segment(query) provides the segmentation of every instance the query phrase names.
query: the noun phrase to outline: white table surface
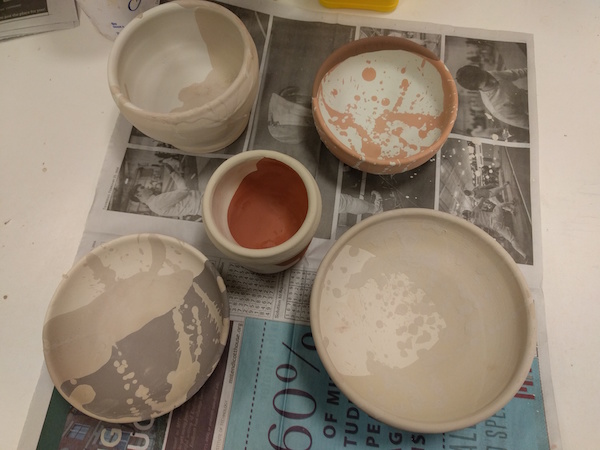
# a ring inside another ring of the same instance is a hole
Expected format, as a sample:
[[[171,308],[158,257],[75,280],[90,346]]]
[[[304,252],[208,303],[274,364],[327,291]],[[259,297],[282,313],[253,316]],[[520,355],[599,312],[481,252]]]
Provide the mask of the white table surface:
[[[16,449],[43,363],[41,332],[46,306],[60,280],[73,263],[92,201],[104,156],[118,113],[109,93],[106,80],[106,62],[112,43],[98,33],[84,15],[78,28],[0,42],[0,449]],[[600,147],[593,136],[600,130],[600,2],[594,0],[565,1],[561,0],[402,0],[390,17],[457,26],[533,33],[538,97],[541,211],[545,309],[553,383],[563,448],[577,450],[599,448],[597,430],[600,419],[600,269]],[[320,8],[317,0],[278,0],[308,8]]]

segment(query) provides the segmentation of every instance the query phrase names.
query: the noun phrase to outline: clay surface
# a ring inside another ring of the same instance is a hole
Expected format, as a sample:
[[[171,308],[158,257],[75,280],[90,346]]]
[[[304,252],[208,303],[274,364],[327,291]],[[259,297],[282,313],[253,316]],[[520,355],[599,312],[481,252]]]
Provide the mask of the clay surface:
[[[343,235],[323,260],[315,281],[311,301],[311,326],[319,354],[329,374],[337,385],[352,401],[374,417],[393,426],[413,431],[440,432],[467,427],[492,415],[514,396],[528,373],[535,349],[535,323],[532,299],[516,264],[490,237],[467,222],[444,213],[411,209],[386,212],[364,221]]]
[[[408,40],[387,36],[361,39],[351,42],[333,52],[320,68],[313,86],[313,115],[321,138],[330,151],[345,163],[357,169],[376,174],[400,173],[418,166],[430,159],[439,149],[447,137],[455,120],[457,108],[457,96],[454,81],[443,63],[430,51]]]
[[[225,7],[212,2],[183,0],[166,3],[151,9],[130,22],[115,40],[108,62],[108,80],[111,93],[121,112],[132,124],[146,135],[190,153],[205,153],[222,149],[237,139],[246,127],[258,88],[258,56],[254,42],[241,20]]]
[[[180,405],[200,389],[220,359],[229,332],[229,310],[223,281],[203,255],[185,244],[172,238],[155,235],[135,235],[118,239],[96,248],[75,266],[65,277],[50,304],[43,331],[44,354],[50,375],[59,392],[76,408],[93,417],[110,422],[129,422],[145,420],[165,414]]]
[[[300,228],[305,219],[308,208],[308,198],[303,181],[297,173],[282,162],[267,158],[262,158],[257,164],[257,170],[249,174],[242,180],[231,201],[228,211],[228,224],[232,235],[237,242],[244,247],[257,249],[273,247],[286,241],[294,235]]]
[[[171,112],[181,112],[204,106],[221,96],[230,88],[239,74],[243,60],[243,40],[239,38],[235,45],[230,45],[227,52],[223,52],[223,34],[215,27],[228,27],[227,23],[220,23],[221,19],[214,16],[201,9],[195,9],[195,18],[201,38],[201,47],[203,51],[197,53],[199,60],[197,64],[199,73],[204,72],[204,77],[197,77],[200,80],[182,88],[177,96],[182,105],[172,109]],[[242,91],[232,94],[238,97],[238,102],[243,102],[246,93]],[[228,117],[222,117],[223,121]]]
[[[251,150],[231,156],[217,168],[208,181],[204,194],[202,207],[204,228],[210,240],[227,258],[257,273],[276,273],[285,270],[298,262],[303,256],[312,240],[321,218],[322,200],[317,182],[305,166],[295,158],[275,150]]]
[[[443,125],[444,96],[440,74],[433,65],[421,56],[402,50],[383,50],[358,55],[347,59],[331,70],[323,79],[317,99],[326,124],[333,135],[357,154],[359,158],[405,158],[416,154],[435,143],[440,136]]]

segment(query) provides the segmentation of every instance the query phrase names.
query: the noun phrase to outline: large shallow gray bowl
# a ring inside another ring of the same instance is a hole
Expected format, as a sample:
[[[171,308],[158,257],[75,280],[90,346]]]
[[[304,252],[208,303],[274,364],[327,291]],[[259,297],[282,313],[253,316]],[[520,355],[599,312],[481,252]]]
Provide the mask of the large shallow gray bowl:
[[[229,332],[229,307],[223,280],[205,256],[193,247],[172,237],[150,234],[140,234],[121,237],[93,249],[67,273],[55,292],[48,309],[43,330],[43,345],[46,364],[51,378],[60,394],[79,411],[103,421],[118,423],[137,422],[160,416],[181,405],[199,390],[214,370],[222,355]]]
[[[395,427],[416,432],[439,433],[469,427],[491,416],[507,404],[518,391],[529,372],[536,347],[536,327],[533,301],[520,270],[506,251],[487,234],[467,221],[445,213],[422,209],[402,209],[383,213],[366,219],[346,232],[334,245],[323,260],[315,279],[310,306],[311,327],[318,353],[330,377],[352,402],[376,419]]]

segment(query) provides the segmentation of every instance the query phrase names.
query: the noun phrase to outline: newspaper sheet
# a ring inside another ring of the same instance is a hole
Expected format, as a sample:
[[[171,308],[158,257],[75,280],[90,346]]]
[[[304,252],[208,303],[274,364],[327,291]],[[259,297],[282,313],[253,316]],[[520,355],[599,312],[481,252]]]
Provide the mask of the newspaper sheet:
[[[0,3],[0,40],[44,32],[75,27],[79,24],[79,20],[75,0],[5,0]]]
[[[101,243],[129,233],[151,232],[172,235],[197,247],[213,261],[226,282],[231,311],[232,327],[226,351],[216,371],[197,395],[168,415],[147,422],[121,426],[100,422],[84,415],[68,405],[55,390],[51,395],[37,448],[86,449],[110,448],[183,449],[332,449],[336,448],[425,449],[553,449],[561,447],[549,369],[541,287],[541,248],[537,175],[538,167],[533,56],[533,39],[531,35],[450,27],[330,13],[311,13],[267,1],[255,1],[253,10],[242,7],[246,2],[230,1],[227,6],[243,20],[256,42],[261,63],[261,87],[247,130],[235,143],[216,153],[193,157],[144,135],[120,117],[114,129],[77,259]],[[467,429],[441,434],[410,433],[379,423],[353,405],[330,380],[316,352],[309,325],[309,298],[312,283],[322,257],[341,234],[373,213],[372,204],[378,197],[385,210],[413,207],[435,209],[459,216],[470,207],[473,191],[492,189],[496,203],[488,208],[494,213],[478,224],[502,244],[520,266],[534,296],[539,324],[538,351],[527,379],[513,401],[492,417]],[[398,35],[420,43],[439,55],[454,75],[461,66],[471,65],[510,77],[510,87],[526,96],[518,118],[500,117],[478,92],[459,87],[460,103],[458,118],[450,138],[437,155],[424,165],[407,173],[380,176],[363,173],[343,165],[323,147],[311,120],[310,95],[314,74],[325,57],[347,41],[373,35]],[[201,216],[194,211],[171,216],[153,210],[131,195],[137,184],[152,188],[157,196],[175,190],[184,181],[188,190],[202,191],[214,169],[233,154],[253,149],[272,149],[296,157],[311,171],[320,186],[324,207],[321,224],[302,262],[280,274],[257,275],[223,258],[206,237]],[[48,374],[41,373],[47,387]]]

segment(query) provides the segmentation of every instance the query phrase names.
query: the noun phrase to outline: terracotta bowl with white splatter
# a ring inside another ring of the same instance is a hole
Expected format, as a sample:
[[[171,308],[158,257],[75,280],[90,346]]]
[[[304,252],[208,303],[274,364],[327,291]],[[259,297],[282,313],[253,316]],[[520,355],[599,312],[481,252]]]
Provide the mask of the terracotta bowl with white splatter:
[[[439,150],[448,137],[457,115],[458,99],[455,82],[445,65],[433,52],[407,39],[390,36],[378,36],[356,40],[337,49],[322,64],[315,78],[312,93],[312,105],[315,124],[321,139],[329,150],[345,164],[365,172],[376,174],[390,174],[401,173],[419,166],[431,159]]]
[[[170,412],[192,397],[211,376],[222,356],[229,333],[229,305],[224,281],[209,260],[193,246],[172,237],[154,234],[139,234],[123,236],[97,246],[74,265],[60,283],[48,307],[43,328],[43,351],[48,372],[59,393],[73,406],[86,415],[111,423],[127,423],[148,420]]]
[[[124,117],[147,136],[172,145],[183,151],[195,154],[216,151],[234,142],[245,131],[258,89],[258,55],[253,39],[242,21],[228,9],[213,2],[197,0],[181,0],[157,6],[132,19],[116,38],[108,60],[108,82],[113,98]]]
[[[528,376],[536,349],[536,325],[533,299],[520,269],[509,254],[490,235],[465,220],[446,213],[420,208],[409,208],[389,211],[369,217],[350,229],[337,240],[323,259],[314,281],[310,303],[310,319],[313,338],[320,358],[334,383],[352,402],[370,416],[396,428],[421,433],[442,433],[469,427],[494,415],[516,395]]]

